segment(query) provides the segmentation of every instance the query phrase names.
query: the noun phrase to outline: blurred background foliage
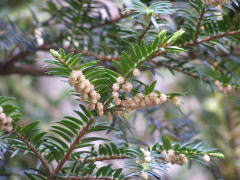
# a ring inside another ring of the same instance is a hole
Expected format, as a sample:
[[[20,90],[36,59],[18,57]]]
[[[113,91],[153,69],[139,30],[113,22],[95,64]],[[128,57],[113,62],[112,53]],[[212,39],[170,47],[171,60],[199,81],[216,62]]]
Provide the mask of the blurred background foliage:
[[[128,123],[123,119],[114,121],[119,126],[129,126],[133,128],[116,136],[135,143],[154,142],[159,141],[161,133],[166,134],[175,140],[184,141],[192,139],[202,139],[208,144],[219,149],[225,155],[225,159],[215,162],[218,168],[209,166],[209,173],[205,173],[202,167],[194,164],[191,171],[187,171],[187,167],[174,167],[172,171],[163,174],[163,179],[180,180],[193,178],[198,180],[217,179],[235,180],[240,178],[240,124],[239,114],[240,106],[239,93],[236,91],[230,94],[223,94],[217,91],[212,85],[184,75],[180,72],[171,73],[166,69],[160,67],[154,69],[153,73],[146,72],[141,80],[147,82],[153,78],[158,80],[160,91],[164,92],[173,90],[191,92],[183,100],[180,112],[178,108],[165,105],[157,109],[149,108],[139,113],[133,113],[129,115],[130,119]],[[72,6],[67,6],[60,12],[52,1],[26,0],[2,0],[0,4],[0,25],[9,30],[5,33],[13,33],[15,38],[9,41],[0,36],[0,57],[3,59],[21,50],[33,52],[20,60],[25,65],[39,64],[42,68],[43,64],[40,59],[48,59],[50,55],[46,52],[35,52],[40,40],[57,48],[66,46],[68,50],[81,50],[85,51],[87,46],[92,52],[100,54],[100,58],[105,54],[117,55],[116,49],[122,51],[129,41],[135,41],[141,31],[134,30],[134,28],[142,29],[146,22],[138,19],[134,22],[122,25],[103,26],[90,33],[91,25],[103,19],[110,19],[118,16],[118,7],[122,7],[115,1],[96,1],[99,5],[93,12],[103,9],[103,13],[95,18],[81,18],[82,12],[72,14],[63,12],[79,11],[82,7]],[[48,123],[60,119],[64,115],[72,113],[71,109],[75,107],[74,101],[69,96],[68,87],[58,78],[41,75],[41,68],[37,71],[28,73],[15,70],[18,74],[7,73],[0,76],[0,95],[16,97],[24,116],[22,122],[27,123],[33,120],[41,120],[42,128],[46,128]],[[237,43],[233,43],[231,48],[226,52],[223,45],[221,51],[213,51],[205,46],[197,47],[204,52],[196,53],[194,47],[188,58],[195,60],[196,67],[201,66],[198,62],[199,55],[210,59],[212,63],[218,64],[222,71],[231,71],[235,69],[235,76],[239,77],[239,55],[239,48]],[[23,179],[22,167],[31,167],[34,162],[32,158],[18,156],[12,159],[8,159],[9,153],[4,153],[5,159],[0,161],[0,179]],[[229,8],[233,14],[240,9],[236,4],[234,8]],[[174,31],[177,27],[167,21],[170,30]],[[185,9],[187,1],[173,1],[181,4]],[[218,56],[226,55],[224,63]],[[75,1],[57,1],[60,3],[72,3]],[[71,38],[84,43],[80,44],[71,41]],[[131,133],[137,135],[138,139],[132,139]],[[93,59],[94,55],[87,55],[86,59]],[[146,38],[155,33],[153,29]],[[89,22],[85,27],[79,25]],[[232,69],[224,68],[229,64]],[[82,37],[83,33],[87,33],[87,37]],[[49,49],[48,45],[41,50]],[[149,4],[149,0],[142,1]],[[37,38],[40,33],[42,38]],[[102,49],[106,49],[102,55]],[[166,21],[162,24],[166,26]],[[70,40],[64,43],[66,39]]]

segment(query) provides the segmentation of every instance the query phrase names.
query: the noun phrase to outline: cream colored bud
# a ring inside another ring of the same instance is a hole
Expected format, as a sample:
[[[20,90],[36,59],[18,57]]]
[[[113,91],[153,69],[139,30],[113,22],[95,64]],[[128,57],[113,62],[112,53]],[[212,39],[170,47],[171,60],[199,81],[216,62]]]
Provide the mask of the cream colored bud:
[[[153,101],[154,101],[154,104],[159,105],[157,104],[161,104],[161,99],[156,97]]]
[[[151,156],[151,152],[147,151],[145,151],[144,154],[144,156]]]
[[[94,97],[90,99],[90,103],[95,104],[97,103],[97,101],[96,97]]]
[[[13,130],[13,127],[11,126],[6,126],[2,129],[5,131],[10,132]]]
[[[113,91],[119,91],[120,88],[118,83],[114,83],[112,87]]]
[[[160,98],[162,102],[166,102],[167,101],[167,97],[166,94],[160,94]]]
[[[12,123],[12,118],[10,117],[6,117],[7,124],[8,123],[12,124],[10,123]]]
[[[77,81],[80,82],[85,82],[86,80],[85,76],[84,75],[80,75],[79,77],[78,75]]]
[[[113,99],[114,98],[118,98],[119,97],[119,93],[114,91],[115,92],[112,92]]]
[[[135,95],[133,99],[135,103],[135,104],[139,104],[141,100],[140,99],[140,98],[136,96]]]
[[[206,154],[205,154],[202,159],[204,162],[208,163],[210,160],[210,156]]]
[[[95,90],[91,90],[89,93],[89,95],[91,98],[95,98],[97,96],[97,92]]]
[[[82,94],[81,95],[81,99],[80,97],[81,101],[86,101],[88,97],[88,94],[84,93]]]
[[[148,106],[152,105],[152,101],[149,96],[146,96],[144,100],[146,105]]]
[[[172,98],[174,104],[178,106],[181,104],[181,100],[177,97],[176,96]]]
[[[228,84],[226,88],[229,93],[232,89],[232,88],[231,84]]]
[[[72,77],[70,77],[72,76],[68,77],[68,81],[70,85],[70,86],[74,86],[75,81],[74,81]]]
[[[95,109],[95,103],[90,102],[92,103],[88,104],[87,109],[87,110],[92,111]]]
[[[124,78],[121,76],[120,75],[117,79],[117,83],[119,84],[123,84],[124,82]]]
[[[0,115],[0,119],[3,119],[1,120],[6,119],[6,114],[5,113],[1,113]]]
[[[104,113],[103,110],[97,110],[98,117],[99,116],[103,116]]]
[[[118,99],[113,102],[117,105],[120,105],[121,104],[121,100],[119,99]]]
[[[0,107],[0,114],[3,113],[3,109],[4,108]]]
[[[150,163],[152,160],[151,156],[147,156],[144,158],[147,163]]]
[[[122,85],[122,89],[127,93],[131,92],[132,88],[132,84],[130,82],[126,82],[126,83]]]
[[[96,97],[98,101],[101,97],[99,93],[97,93]]]
[[[87,93],[88,94],[91,90],[90,86],[85,86],[84,91],[83,89],[84,93]]]
[[[141,93],[137,93],[136,96],[140,98],[143,98],[145,96]]]
[[[145,172],[141,172],[141,177],[145,179],[148,179],[148,174]]]
[[[133,71],[133,76],[137,77],[141,75],[139,74],[141,74],[139,69],[135,68]]]
[[[203,3],[207,5],[214,6],[222,5],[223,4],[227,2],[229,0],[202,0]]]
[[[73,72],[72,70],[71,77],[73,81],[77,81],[78,79],[78,77],[82,76],[82,72],[78,70],[74,71]]]
[[[98,103],[97,102],[96,107],[98,111],[102,111],[103,109],[103,104],[102,103]]]
[[[175,154],[174,150],[169,150],[168,153],[170,155],[175,155]]]
[[[76,92],[81,93],[83,90],[85,86],[84,83],[76,83],[75,85],[74,83],[74,87],[76,91]]]
[[[107,120],[112,121],[113,119],[112,113],[110,112],[109,111],[106,115]]]
[[[222,83],[218,80],[217,79],[214,83],[217,87],[222,85]]]
[[[91,84],[87,78],[85,81],[85,87],[89,87],[90,89]]]

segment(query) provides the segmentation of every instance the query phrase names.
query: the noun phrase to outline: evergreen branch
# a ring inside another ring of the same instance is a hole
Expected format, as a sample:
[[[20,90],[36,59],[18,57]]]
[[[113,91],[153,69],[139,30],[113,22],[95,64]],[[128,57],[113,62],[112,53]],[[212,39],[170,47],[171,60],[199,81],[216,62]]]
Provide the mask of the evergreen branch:
[[[203,7],[200,14],[197,24],[196,29],[194,42],[196,42],[200,33],[201,29],[201,23],[203,19],[205,12],[205,7]]]
[[[190,72],[185,71],[177,67],[174,67],[170,65],[166,64],[163,63],[158,61],[159,62],[153,61],[155,60],[150,60],[150,62],[158,66],[163,66],[165,67],[173,70],[176,71],[183,73],[193,78],[202,80],[203,81],[207,83],[211,83],[210,82],[207,78],[203,77],[200,77]]]
[[[76,137],[74,141],[73,141],[65,155],[64,155],[54,171],[54,174],[56,174],[61,170],[65,163],[69,158],[71,154],[75,148],[76,146],[84,135],[85,135],[87,131],[92,124],[93,123],[93,119],[90,119],[89,121],[83,129],[79,131],[79,133]]]
[[[125,18],[131,15],[131,13],[129,12],[124,13],[126,14],[121,14],[119,17],[112,19],[106,21],[95,25],[91,26],[86,29],[91,30],[92,30],[96,28],[103,27],[103,26],[116,23]]]
[[[100,180],[114,180],[114,178],[106,177],[100,177],[89,176],[85,177],[58,177],[62,179],[75,180],[97,180],[95,179]]]
[[[98,161],[113,160],[119,159],[117,160],[129,159],[129,157],[125,156],[104,156],[106,157],[101,157],[91,158],[90,160],[90,158],[85,161],[88,163]],[[84,159],[77,159],[81,161]]]
[[[48,173],[49,174],[51,174],[51,171],[47,163],[43,157],[42,156],[40,152],[32,146],[32,144],[23,136],[17,132],[15,131],[13,131],[13,135],[14,134],[23,142],[24,142],[29,149],[29,150],[33,152],[37,158],[38,158],[45,169]]]
[[[199,44],[213,40],[220,38],[221,38],[234,35],[240,34],[240,30],[236,31],[232,31],[224,33],[222,33],[211,36],[201,39],[199,39],[195,41],[187,43],[184,44],[183,47],[196,45]]]
[[[13,63],[15,64],[9,69],[8,67],[8,69],[4,71],[0,71],[0,75],[18,74],[25,75],[39,76],[48,75],[47,72],[50,70],[46,68],[38,65],[33,65],[17,63]]]

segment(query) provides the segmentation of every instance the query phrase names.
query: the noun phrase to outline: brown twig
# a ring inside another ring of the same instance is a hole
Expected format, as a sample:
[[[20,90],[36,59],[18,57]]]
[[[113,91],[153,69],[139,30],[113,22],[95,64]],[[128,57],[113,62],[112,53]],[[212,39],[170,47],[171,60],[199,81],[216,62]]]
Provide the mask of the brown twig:
[[[205,7],[203,7],[200,13],[199,19],[198,19],[196,27],[195,37],[194,42],[196,42],[200,33],[201,29],[201,23],[203,19],[205,12]]]
[[[191,46],[206,42],[216,39],[229,36],[233,35],[240,34],[240,30],[238,31],[229,31],[231,32],[222,33],[211,36],[201,39],[199,39],[195,41],[187,43],[184,44],[183,47]]]
[[[118,17],[113,19],[107,20],[106,21],[92,26],[85,29],[92,30],[96,28],[102,27],[110,24],[113,24],[120,21],[121,20],[131,15],[131,13],[130,12],[126,12],[126,13],[121,15]]]
[[[58,164],[53,174],[57,174],[62,168],[65,163],[69,158],[71,154],[75,148],[77,144],[78,144],[80,140],[86,133],[86,132],[89,128],[93,122],[93,119],[90,119],[88,123],[87,123],[85,127],[82,128],[82,130],[80,130],[78,135],[77,135],[75,139],[71,144],[69,148],[65,154],[62,158],[60,162]]]
[[[104,177],[106,178],[100,177],[89,176],[87,177],[57,177],[61,179],[76,180],[97,180],[95,179],[100,180],[114,180],[114,178]]]
[[[207,78],[203,77],[200,77],[190,72],[185,71],[177,67],[174,67],[170,65],[162,63],[163,62],[155,61],[151,59],[150,61],[149,59],[150,62],[154,64],[159,66],[163,66],[165,67],[173,70],[176,71],[183,73],[193,78],[202,80],[203,81],[207,83],[211,83],[210,82]]]
[[[91,158],[90,160],[90,158],[85,161],[88,163],[98,161],[112,160],[116,160],[116,159],[120,160],[129,159],[129,157],[125,156],[110,156],[108,157],[103,157]],[[79,161],[82,161],[84,159],[77,159]],[[72,159],[75,161],[76,159]]]
[[[43,157],[42,156],[40,152],[32,146],[32,144],[22,135],[15,131],[12,132],[21,140],[21,141],[25,143],[29,150],[33,152],[35,155],[40,161],[43,167],[44,167],[48,174],[51,174],[51,171],[47,163]]]
[[[148,25],[143,31],[137,39],[138,39],[138,41],[142,40],[142,39],[147,32],[151,26],[151,20]]]

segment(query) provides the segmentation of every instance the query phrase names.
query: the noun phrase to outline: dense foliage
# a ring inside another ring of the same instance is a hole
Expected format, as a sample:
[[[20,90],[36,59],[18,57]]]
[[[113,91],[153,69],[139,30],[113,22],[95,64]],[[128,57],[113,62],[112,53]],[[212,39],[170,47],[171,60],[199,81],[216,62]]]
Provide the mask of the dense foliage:
[[[210,169],[215,177],[219,176],[213,164],[212,159],[225,157],[218,150],[207,147],[201,140],[190,139],[198,132],[192,131],[188,132],[183,136],[169,132],[170,126],[161,128],[161,138],[155,139],[153,144],[144,144],[136,137],[130,141],[129,134],[131,130],[128,120],[135,113],[142,113],[147,117],[161,107],[166,105],[170,108],[174,107],[183,115],[182,120],[177,121],[184,124],[185,112],[181,111],[182,97],[188,96],[190,92],[160,92],[157,88],[158,80],[145,83],[140,78],[147,72],[152,78],[161,67],[167,69],[174,75],[179,72],[199,81],[204,86],[208,86],[234,99],[234,103],[234,110],[239,111],[239,102],[235,102],[238,97],[240,64],[237,48],[240,40],[240,29],[239,2],[234,0],[230,1],[199,0],[185,1],[145,1],[135,0],[120,4],[117,13],[117,17],[113,17],[111,7],[107,5],[105,1],[55,0],[48,0],[43,10],[48,16],[46,20],[40,20],[37,12],[31,9],[32,23],[26,24],[29,33],[22,31],[18,24],[7,18],[0,18],[0,54],[3,59],[0,63],[0,75],[6,75],[13,74],[46,75],[62,77],[72,87],[70,93],[79,105],[74,116],[65,116],[61,121],[51,122],[51,126],[46,130],[41,129],[38,121],[33,121],[25,126],[21,122],[21,115],[14,101],[19,101],[5,96],[0,96],[0,128],[2,132],[0,142],[0,156],[2,160],[7,150],[11,152],[11,158],[22,153],[26,155],[30,154],[38,160],[35,166],[24,170],[24,175],[30,179],[134,179],[138,178],[149,179],[161,179],[161,172],[169,169],[171,164],[184,165],[196,162]],[[38,51],[50,51],[52,58],[43,60],[47,66],[43,67],[33,60]],[[100,137],[95,133],[102,132],[117,136],[118,142],[112,138]],[[115,168],[112,164],[124,159],[125,167]],[[158,120],[149,118],[154,127],[152,131],[156,131]],[[103,166],[99,161],[109,161],[113,162]],[[238,122],[233,122],[229,125],[231,131]],[[239,173],[235,173],[231,178],[239,178]],[[173,129],[177,129],[182,126],[176,123]],[[231,143],[231,150],[235,148],[234,142]]]

